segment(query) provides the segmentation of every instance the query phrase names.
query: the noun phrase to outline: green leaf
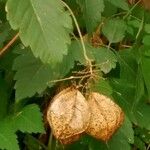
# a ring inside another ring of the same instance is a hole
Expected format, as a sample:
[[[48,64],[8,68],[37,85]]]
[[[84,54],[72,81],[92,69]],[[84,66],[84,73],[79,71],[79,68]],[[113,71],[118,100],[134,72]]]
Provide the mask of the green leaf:
[[[137,149],[138,148],[140,150],[146,150],[145,144],[139,137],[135,136],[135,143],[134,143]]]
[[[13,69],[17,71],[14,78],[16,81],[15,87],[16,91],[16,100],[20,100],[27,97],[31,97],[37,93],[40,94],[49,86],[50,87],[54,85],[56,83],[54,82],[50,82],[54,80],[60,79],[66,75],[69,71],[69,70],[73,68],[74,64],[76,51],[71,51],[74,49],[70,49],[68,55],[64,57],[63,62],[60,64],[58,64],[54,67],[52,67],[48,64],[44,64],[38,59],[36,59],[30,51],[31,50],[24,50],[24,53],[23,53],[15,59],[13,67]]]
[[[128,141],[119,130],[112,138],[113,139],[109,140],[106,144],[102,142],[94,140],[94,139],[90,142],[89,147],[90,150],[117,150],[115,149],[120,150],[130,150],[130,143],[129,145]]]
[[[126,27],[127,27],[124,21],[120,19],[111,19],[107,21],[104,25],[102,29],[103,34],[106,36],[110,43],[115,43],[119,42],[123,39],[125,35]]]
[[[14,78],[17,81],[15,85],[16,93],[16,100],[19,100],[24,98],[33,96],[36,92],[39,93],[40,93],[45,90],[47,86],[47,82],[50,81],[51,77],[57,73],[52,72],[52,71],[51,67],[47,64],[43,64],[40,60],[35,58],[30,51],[24,54],[17,57],[14,62],[13,69],[17,71]]]
[[[142,73],[143,75],[146,86],[148,92],[149,98],[150,96],[150,72],[149,68],[150,64],[150,57],[143,56],[141,62]]]
[[[101,14],[105,17],[109,17],[115,14],[116,12],[117,14],[117,8],[108,1],[106,0],[104,0],[104,2],[105,8],[103,13]]]
[[[116,67],[117,59],[115,55],[112,51],[107,49],[108,48],[98,48],[92,47],[89,43],[85,43],[85,45],[88,57],[93,60],[96,61],[97,68],[98,66],[102,72],[103,71],[106,74],[112,70],[110,69],[112,69]],[[72,51],[73,55],[72,55],[76,61],[78,61],[82,64],[86,65],[86,62],[84,56],[82,47],[80,42],[79,42],[76,41],[72,43],[69,50]]]
[[[117,59],[114,53],[110,50],[106,48],[95,48],[94,50],[94,47],[92,52],[91,50],[91,52],[94,57],[94,60],[95,58],[97,64],[96,65],[100,67],[101,71],[102,71],[106,74],[110,72],[112,69],[116,68]]]
[[[25,46],[30,46],[34,55],[35,56],[40,58],[43,62],[48,63],[54,63],[61,62],[63,58],[64,57],[62,56],[67,54],[68,44],[70,44],[71,43],[69,33],[71,32],[72,28],[72,22],[71,17],[70,17],[68,12],[66,12],[61,1],[57,0],[43,0],[45,1],[37,0],[8,0],[6,7],[7,11],[7,20],[8,18],[10,24],[13,29],[19,29],[19,34],[22,41]]]
[[[146,35],[143,37],[143,41],[142,41],[144,45],[150,46],[150,35]]]
[[[28,134],[25,136],[25,138],[24,142],[27,147],[28,150],[34,150],[43,149],[41,148],[46,149],[48,148],[41,142],[39,142],[41,141],[32,136]]]
[[[82,46],[80,41],[72,41],[71,46],[70,44],[69,51],[70,53],[67,54],[71,56],[68,56],[69,58],[75,60],[73,61],[78,61],[82,64],[86,64],[86,61],[84,57],[83,50]],[[87,50],[88,50],[88,49],[87,45],[85,45]]]
[[[131,51],[131,49],[126,49],[124,50],[123,50],[118,53],[115,54],[117,54],[116,56],[120,65],[120,78],[127,80],[131,83],[135,83],[136,75],[137,75],[136,72],[138,67],[137,64],[135,57]]]
[[[8,105],[8,90],[7,87],[8,89],[6,82],[2,79],[0,77],[0,120],[4,118],[7,113]]]
[[[127,83],[132,84],[133,88],[134,86],[135,88],[134,94],[129,98],[132,98],[132,102],[130,102],[130,103],[132,107],[132,111],[133,109],[138,103],[141,98],[144,94],[144,84],[143,77],[142,75],[140,66],[139,65],[138,66],[139,62],[138,57],[133,53],[131,49],[126,49],[121,51],[120,51],[117,56],[118,59],[120,64],[120,78],[123,78],[121,79],[126,80],[125,83],[126,83],[125,86]],[[136,54],[138,53],[136,49]],[[137,65],[137,61],[138,63]]]
[[[129,10],[129,8],[128,4],[126,0],[106,0],[108,1],[114,5],[115,6],[124,10]]]
[[[79,3],[81,7],[83,12],[83,16],[86,24],[87,31],[90,33],[94,31],[101,21],[101,14],[104,10],[104,1],[102,0],[78,0],[78,4]]]
[[[146,104],[142,102],[140,103],[139,104],[136,110],[135,111],[135,115],[137,120],[137,124],[142,128],[147,128],[145,129],[150,130],[150,116],[149,118],[150,110],[150,105],[148,104]]]
[[[129,120],[127,116],[126,116],[123,124],[119,130],[128,141],[129,143],[133,144],[134,142],[134,130],[133,130],[131,121]]]
[[[17,55],[12,52],[13,50],[12,48],[11,51],[10,51],[3,56],[1,57],[0,62],[0,69],[2,69],[8,72],[8,73],[12,72],[12,66],[13,62]]]
[[[44,133],[44,126],[42,120],[42,118],[40,110],[38,106],[34,104],[30,105],[29,105],[24,108],[19,112],[17,113],[15,119],[14,117],[14,122],[15,128],[23,132],[34,133]]]
[[[0,47],[3,47],[3,43],[4,43],[6,39],[8,39],[9,34],[10,30],[10,26],[9,26],[8,22],[1,24],[0,22],[0,34],[1,32],[0,41]],[[0,13],[1,13],[1,12],[0,11]]]
[[[34,105],[29,105],[22,109],[21,111],[6,117],[6,118],[0,121],[0,149],[15,150],[19,150],[19,147],[16,134],[14,133],[18,130],[23,131],[21,132],[36,133],[43,133],[44,131],[44,126],[42,121],[42,117],[38,106],[33,104]]]
[[[149,35],[150,31],[150,24],[145,24],[144,28],[146,33],[148,33]]]
[[[136,86],[135,84],[136,88],[135,93],[135,97],[133,105],[133,107],[137,107],[135,106],[138,105],[138,104],[141,99],[143,95],[144,97],[145,91],[144,87],[145,89],[144,85],[145,87],[144,82],[144,81],[141,68],[140,69],[140,65],[137,72],[136,81]]]
[[[96,81],[96,83],[93,83],[90,87],[91,90],[95,92],[99,92],[105,95],[106,95],[110,96],[113,92],[113,90],[109,83],[107,79],[98,79],[100,80]]]
[[[145,143],[149,144],[150,142],[150,137],[149,130],[147,130],[144,128],[139,128],[139,127],[135,129],[135,135],[136,135]]]
[[[6,119],[8,120],[4,120],[0,122],[0,149],[15,150],[19,150],[19,147],[16,134],[15,135],[15,131],[12,127],[10,123],[10,120]]]
[[[134,102],[133,98],[135,94],[135,85],[131,83],[126,79],[127,80],[121,79],[112,79],[111,81],[111,85],[113,89],[113,96],[115,100],[121,107],[127,116],[131,121],[136,123],[136,119],[134,115],[133,109],[132,107]]]

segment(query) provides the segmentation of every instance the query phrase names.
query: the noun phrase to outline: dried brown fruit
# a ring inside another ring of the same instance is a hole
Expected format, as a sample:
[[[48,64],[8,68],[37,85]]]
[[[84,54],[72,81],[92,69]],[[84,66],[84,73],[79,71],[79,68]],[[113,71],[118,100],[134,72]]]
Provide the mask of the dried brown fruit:
[[[88,104],[83,95],[76,89],[71,87],[64,90],[54,97],[48,109],[47,115],[47,119],[52,129],[54,136],[63,143],[70,143],[75,140],[78,139],[79,135],[85,131],[88,126],[90,117],[90,113]]]
[[[81,136],[81,134],[77,134],[79,135],[75,135],[71,137],[65,139],[61,139],[60,142],[63,144],[70,144],[75,141],[79,140],[79,139]]]
[[[120,107],[116,104],[109,98],[101,94],[94,92],[92,92],[89,96],[88,102],[91,110],[91,116],[89,125],[86,131],[86,133],[87,133],[98,139],[105,141],[109,140],[114,133],[120,126],[123,122],[124,118],[124,114]]]

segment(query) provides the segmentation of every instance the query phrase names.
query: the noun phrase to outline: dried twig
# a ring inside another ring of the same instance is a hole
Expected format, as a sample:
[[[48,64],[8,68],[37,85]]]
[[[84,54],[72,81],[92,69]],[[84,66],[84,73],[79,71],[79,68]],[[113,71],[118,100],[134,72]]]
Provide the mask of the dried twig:
[[[18,33],[10,40],[12,41],[8,41],[10,42],[1,49],[0,50],[0,56],[3,55],[6,50],[16,41],[19,36],[19,33]]]
[[[89,69],[92,76],[93,71],[92,68],[92,63],[88,56],[87,55],[87,54],[84,42],[80,29],[79,25],[78,24],[77,20],[74,14],[70,8],[65,2],[61,1],[63,4],[69,11],[73,19],[77,29],[78,33],[80,37],[81,43],[83,50],[83,52],[85,59],[86,60],[89,67]]]
[[[67,78],[60,79],[56,80],[52,80],[48,82],[47,83],[47,84],[52,83],[65,81],[75,79],[79,79],[91,77],[91,74],[87,74],[89,75],[86,75],[82,76],[84,75],[80,76],[71,76]]]

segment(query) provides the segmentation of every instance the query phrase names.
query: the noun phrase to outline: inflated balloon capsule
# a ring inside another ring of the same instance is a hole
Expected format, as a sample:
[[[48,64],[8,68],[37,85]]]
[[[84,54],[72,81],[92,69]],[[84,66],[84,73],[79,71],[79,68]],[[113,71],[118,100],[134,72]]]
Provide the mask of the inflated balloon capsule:
[[[52,101],[48,109],[47,114],[47,119],[51,127],[53,133],[56,138],[60,141],[65,144],[70,143],[78,139],[83,132],[87,129],[89,123],[90,115],[89,107],[88,103],[85,99],[81,92],[73,87],[68,87],[70,88],[65,89],[55,96]]]
[[[108,141],[115,132],[120,126],[123,122],[124,118],[124,114],[120,107],[116,104],[109,98],[101,94],[94,92],[92,92],[89,96],[88,101],[90,108],[91,112],[91,116],[89,125],[86,131],[88,134],[96,138],[104,141]]]

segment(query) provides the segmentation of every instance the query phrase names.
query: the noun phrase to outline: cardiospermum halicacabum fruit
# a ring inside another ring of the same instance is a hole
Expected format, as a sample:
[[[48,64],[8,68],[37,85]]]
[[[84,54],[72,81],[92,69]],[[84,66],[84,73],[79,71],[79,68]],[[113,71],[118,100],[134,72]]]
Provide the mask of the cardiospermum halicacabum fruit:
[[[89,122],[90,117],[90,113],[89,106],[86,100],[79,90],[78,90],[73,87],[69,87],[69,88],[63,90],[58,94],[54,97],[48,109],[47,114],[47,119],[51,127],[53,133],[57,140],[58,139],[61,143],[66,144],[71,143],[79,139],[81,134],[87,129]]]
[[[104,141],[108,141],[111,137],[121,125],[123,122],[124,118],[124,114],[120,107],[115,103],[108,97],[104,95],[100,94],[96,92],[91,92],[88,98],[88,103],[90,107],[91,115],[88,128],[86,129],[86,133],[96,138]]]

